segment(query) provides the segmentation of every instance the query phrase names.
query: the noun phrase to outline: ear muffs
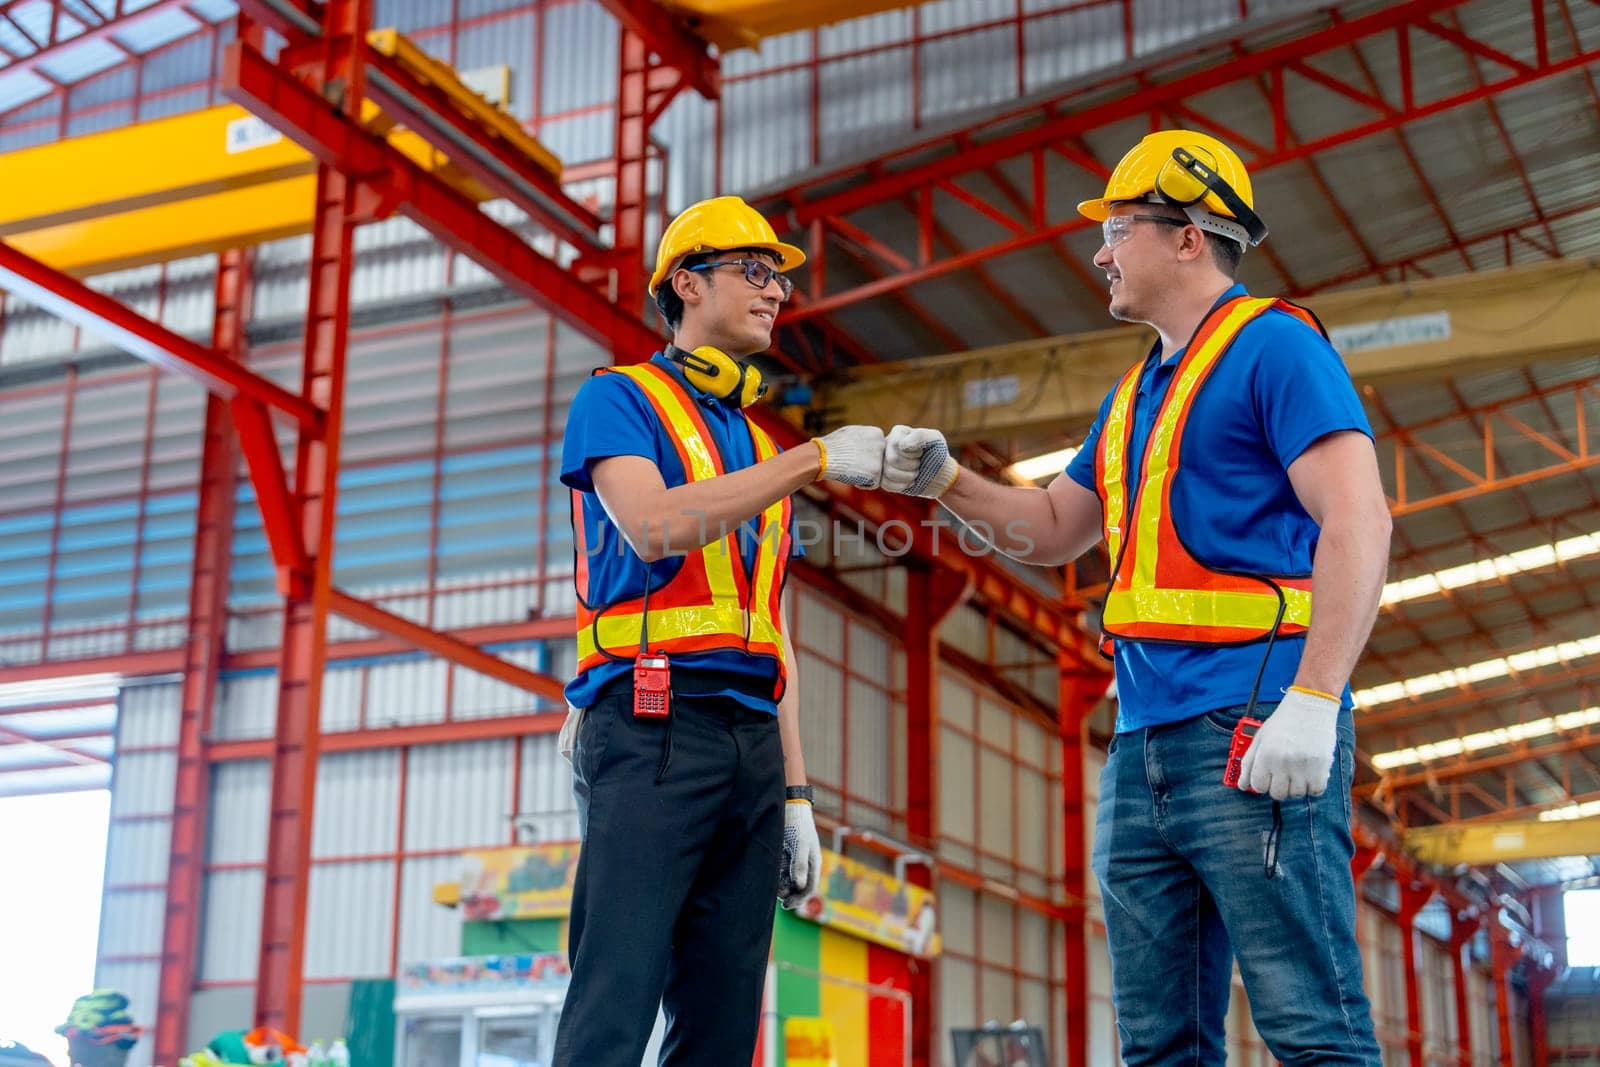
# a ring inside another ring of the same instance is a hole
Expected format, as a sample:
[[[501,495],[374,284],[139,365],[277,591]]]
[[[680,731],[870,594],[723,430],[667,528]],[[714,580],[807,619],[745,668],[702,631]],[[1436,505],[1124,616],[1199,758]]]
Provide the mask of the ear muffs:
[[[1215,193],[1247,233],[1251,245],[1259,245],[1269,233],[1265,223],[1225,180],[1209,164],[1198,157],[1193,150],[1180,147],[1173,151],[1172,158],[1161,167],[1155,182],[1155,190],[1164,201],[1176,207],[1187,208],[1200,202],[1210,193]]]
[[[701,346],[689,353],[673,347],[667,355],[683,368],[685,376],[691,384],[729,403],[741,408],[754,404],[764,396],[768,387],[759,368],[737,361],[713,346]]]

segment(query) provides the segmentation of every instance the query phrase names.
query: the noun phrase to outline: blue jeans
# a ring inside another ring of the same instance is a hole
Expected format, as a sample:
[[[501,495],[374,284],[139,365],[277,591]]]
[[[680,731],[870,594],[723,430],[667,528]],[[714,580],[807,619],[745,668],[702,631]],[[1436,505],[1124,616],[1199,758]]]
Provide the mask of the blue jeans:
[[[1274,1056],[1284,1064],[1382,1064],[1362,980],[1356,936],[1350,817],[1354,732],[1349,710],[1341,710],[1332,775],[1323,796],[1283,800],[1276,835],[1273,800],[1222,785],[1232,732],[1244,708],[1211,712],[1182,722],[1116,735],[1102,774],[1092,862],[1102,893],[1122,1056],[1127,1064],[1226,1064],[1224,1033],[1233,957],[1236,953],[1256,1028]],[[1256,718],[1267,718],[1274,705],[1256,704]],[[1268,851],[1276,844],[1276,861],[1268,877]]]

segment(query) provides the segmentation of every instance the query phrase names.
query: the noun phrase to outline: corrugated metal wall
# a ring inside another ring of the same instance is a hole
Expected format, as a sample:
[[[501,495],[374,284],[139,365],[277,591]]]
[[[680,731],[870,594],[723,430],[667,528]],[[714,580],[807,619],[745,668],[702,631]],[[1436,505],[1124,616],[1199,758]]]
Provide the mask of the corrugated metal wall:
[[[139,1021],[152,1021],[157,1003],[175,779],[181,687],[170,684],[128,686],[119,693],[116,745],[104,891],[95,977],[95,987],[115,987],[129,997]],[[148,1067],[151,1061],[150,1042],[141,1042],[131,1053],[127,1067]]]

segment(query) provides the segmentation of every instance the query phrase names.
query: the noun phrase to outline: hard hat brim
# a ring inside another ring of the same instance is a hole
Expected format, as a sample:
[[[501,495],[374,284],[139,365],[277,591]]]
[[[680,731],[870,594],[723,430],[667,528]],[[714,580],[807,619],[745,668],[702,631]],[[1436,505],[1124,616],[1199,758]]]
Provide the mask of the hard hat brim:
[[[1104,222],[1109,218],[1112,201],[1100,198],[1080,202],[1077,209],[1080,215],[1095,222]]]
[[[768,251],[780,258],[780,265],[782,272],[786,273],[804,264],[807,259],[805,252],[797,246],[782,242],[756,242],[739,243],[736,247]],[[660,284],[677,269],[677,263],[682,261],[683,256],[679,256],[677,260],[652,276],[648,288],[649,296],[654,297]],[[704,247],[697,247],[684,253],[684,256],[695,254],[712,253],[732,250]]]

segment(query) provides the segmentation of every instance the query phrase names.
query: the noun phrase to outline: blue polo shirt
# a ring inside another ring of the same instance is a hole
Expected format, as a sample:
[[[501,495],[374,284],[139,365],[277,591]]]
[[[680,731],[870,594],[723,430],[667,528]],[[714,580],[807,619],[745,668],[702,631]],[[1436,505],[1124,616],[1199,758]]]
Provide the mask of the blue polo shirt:
[[[1281,575],[1309,575],[1319,531],[1295,495],[1286,470],[1314,441],[1334,432],[1353,430],[1372,436],[1371,428],[1340,356],[1317,332],[1287,313],[1273,309],[1245,326],[1198,393],[1185,428],[1182,462],[1172,486],[1173,520],[1195,558],[1217,569]],[[1123,732],[1180,721],[1208,711],[1245,705],[1266,650],[1265,642],[1233,646],[1197,646],[1117,640],[1114,655],[1119,707],[1116,731]],[[1138,458],[1140,475],[1147,437],[1183,350],[1164,357],[1158,341],[1148,356],[1135,401],[1130,455]],[[1261,681],[1258,700],[1275,702],[1292,683],[1304,648],[1304,636],[1277,638]],[[1095,459],[1100,432],[1112,399],[1108,394],[1082,448],[1065,472],[1082,486],[1096,492]],[[1223,294],[1218,303],[1248,294],[1238,284]],[[1348,686],[1342,700],[1350,707]]]
[[[591,481],[592,464],[604,458],[626,455],[639,456],[655,462],[668,488],[686,484],[687,477],[673,441],[640,388],[623,374],[592,375],[577,391],[565,426],[560,481],[581,493],[589,550],[589,589],[579,591],[590,605],[605,605],[643,596],[647,569],[653,598],[682,567],[682,556],[647,564],[633,551],[605,511]],[[694,689],[729,697],[755,709],[777,713],[771,694],[777,677],[777,665],[771,658],[732,651],[714,651],[673,656],[672,667],[675,686],[686,675],[742,675],[750,681],[726,688]],[[651,361],[667,370],[698,404],[703,420],[729,473],[756,463],[754,446],[743,411],[689,384],[677,365],[656,352]],[[632,671],[632,656],[625,662],[608,662],[581,673],[564,687],[567,701],[579,707],[592,706],[602,685]],[[759,545],[759,524],[754,518],[743,525],[746,549]],[[756,553],[743,551],[747,572],[753,567]],[[804,554],[796,537],[791,556]]]

